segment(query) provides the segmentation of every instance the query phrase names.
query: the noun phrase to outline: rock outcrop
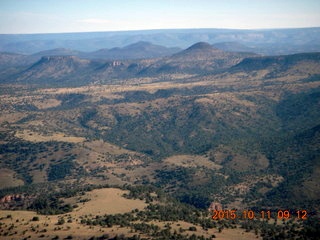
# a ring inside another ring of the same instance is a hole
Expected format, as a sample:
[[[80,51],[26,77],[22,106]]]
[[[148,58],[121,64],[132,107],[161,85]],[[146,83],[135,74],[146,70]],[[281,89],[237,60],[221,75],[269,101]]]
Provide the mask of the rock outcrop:
[[[216,202],[212,202],[209,207],[208,209],[210,212],[215,210],[218,211],[223,210],[223,207],[221,203]]]

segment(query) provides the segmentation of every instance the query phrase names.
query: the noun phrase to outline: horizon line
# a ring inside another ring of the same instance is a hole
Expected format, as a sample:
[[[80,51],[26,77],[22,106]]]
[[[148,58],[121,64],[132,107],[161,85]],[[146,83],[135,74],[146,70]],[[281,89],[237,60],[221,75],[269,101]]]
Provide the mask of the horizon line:
[[[0,35],[28,35],[57,34],[71,34],[92,33],[110,33],[131,32],[141,32],[162,31],[167,31],[188,30],[221,30],[242,31],[261,31],[280,30],[307,29],[320,28],[320,26],[310,26],[306,27],[288,27],[266,28],[170,28],[148,29],[144,29],[122,30],[116,30],[94,31],[79,31],[71,32],[73,31],[59,32],[45,32],[23,33],[0,33]]]

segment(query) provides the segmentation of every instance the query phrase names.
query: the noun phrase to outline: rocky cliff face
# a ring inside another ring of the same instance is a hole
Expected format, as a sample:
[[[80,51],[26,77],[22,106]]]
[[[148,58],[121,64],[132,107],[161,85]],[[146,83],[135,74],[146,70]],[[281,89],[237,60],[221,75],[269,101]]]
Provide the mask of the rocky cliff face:
[[[0,200],[0,209],[21,209],[26,207],[29,206],[34,198],[35,197],[27,195],[21,194],[12,194],[4,196]]]

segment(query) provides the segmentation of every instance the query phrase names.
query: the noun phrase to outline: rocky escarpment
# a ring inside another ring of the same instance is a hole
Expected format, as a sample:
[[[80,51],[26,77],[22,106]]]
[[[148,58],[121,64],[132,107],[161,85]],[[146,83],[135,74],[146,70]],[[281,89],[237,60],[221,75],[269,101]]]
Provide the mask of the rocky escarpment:
[[[6,210],[13,209],[24,209],[30,205],[34,199],[36,197],[32,196],[23,194],[12,194],[4,196],[0,200],[0,209],[8,209]]]

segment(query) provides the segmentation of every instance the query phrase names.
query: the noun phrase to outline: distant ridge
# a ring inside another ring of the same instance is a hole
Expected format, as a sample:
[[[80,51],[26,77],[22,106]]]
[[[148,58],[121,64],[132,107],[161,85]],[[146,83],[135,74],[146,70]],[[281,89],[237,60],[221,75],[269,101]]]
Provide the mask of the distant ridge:
[[[174,58],[186,58],[184,57],[193,58],[190,60],[195,60],[195,59],[199,60],[203,60],[210,59],[215,56],[220,55],[221,56],[225,54],[223,51],[215,48],[208,43],[206,42],[197,42],[186,49],[177,53],[172,56]],[[185,59],[183,60],[187,61],[190,59]]]
[[[144,41],[141,41],[128,45],[122,48],[117,47],[110,49],[101,49],[97,51],[81,55],[84,57],[92,59],[95,58],[111,60],[137,59],[141,59],[156,58],[160,57],[169,56],[181,50],[180,48],[169,48]]]
[[[2,52],[0,52],[0,69],[8,68],[9,67],[14,66],[18,66],[32,64],[33,61],[30,58],[29,60],[27,55],[18,54],[14,53]]]
[[[186,49],[186,51],[202,50],[214,49],[209,43],[205,42],[200,42],[193,44],[193,45]]]
[[[150,42],[144,41],[141,41],[134,43],[126,46],[121,49],[130,50],[130,49],[137,50],[147,50],[151,48],[157,47],[164,48],[163,46],[155,45]]]
[[[52,79],[63,79],[74,74],[78,75],[82,73],[92,65],[91,61],[84,59],[79,58],[75,56],[43,56],[40,60],[24,71],[17,80],[19,81],[26,80],[36,81],[41,80],[46,81]]]
[[[78,56],[82,54],[80,51],[72,50],[73,49],[59,48],[54,48],[56,49],[52,49],[44,51],[39,52],[32,55],[33,56],[66,56]]]
[[[232,68],[241,71],[248,71],[259,70],[269,68],[275,68],[283,70],[289,67],[302,61],[309,61],[316,62],[320,63],[320,52],[316,52],[318,53],[303,53],[290,55],[272,56],[255,57],[251,58],[246,58],[238,64]]]
[[[256,50],[238,42],[220,42],[212,45],[214,47],[224,51],[235,52],[255,52]]]
[[[148,74],[171,73],[185,73],[196,74],[213,71],[230,67],[238,63],[246,57],[254,56],[254,54],[232,53],[223,51],[215,48],[206,42],[197,42],[186,49],[174,54],[170,57],[164,58],[153,64],[144,70],[144,74]]]
[[[215,48],[208,43],[204,42],[198,42],[183,50],[170,56],[160,58],[115,60],[98,59],[90,59],[77,56],[61,55],[43,56],[37,61],[27,65],[20,65],[24,61],[30,61],[29,56],[16,54],[0,54],[3,64],[8,58],[8,64],[11,64],[10,68],[2,70],[2,81],[7,82],[12,78],[16,82],[20,82],[26,80],[32,83],[56,82],[69,84],[80,85],[92,82],[105,82],[114,79],[119,79],[146,76],[158,76],[162,74],[174,74],[178,73],[204,75],[213,74],[222,71],[254,71],[264,69],[268,70],[269,74],[285,73],[286,69],[294,69],[303,72],[308,68],[311,74],[316,73],[320,60],[320,53],[306,53],[290,55],[272,56],[267,56],[261,57],[254,53],[226,52]],[[129,49],[133,49],[133,53],[139,53],[138,49],[158,49],[163,47],[144,42],[139,42],[124,48]],[[66,53],[71,51],[63,49],[55,49],[46,53]],[[124,51],[122,47],[113,51]]]
[[[74,66],[72,67],[81,66],[87,64],[91,61],[83,59],[75,56],[43,56],[38,62],[34,64],[31,68],[44,64],[57,65],[57,64],[61,65],[65,64],[69,66]]]
[[[167,47],[177,47],[185,49],[196,42],[207,42],[211,44],[226,42],[238,42],[245,45],[250,48],[254,48],[256,53],[266,55],[270,55],[291,54],[295,53],[320,51],[320,27],[316,28],[280,29],[257,30],[217,29],[182,29],[160,30],[131,31],[111,32],[66,33],[48,34],[0,34],[0,51],[28,54],[32,54],[50,49],[59,48],[73,49],[78,51],[87,52],[93,52],[102,49],[111,49],[117,47],[122,48],[126,46],[140,41],[147,42]]]

